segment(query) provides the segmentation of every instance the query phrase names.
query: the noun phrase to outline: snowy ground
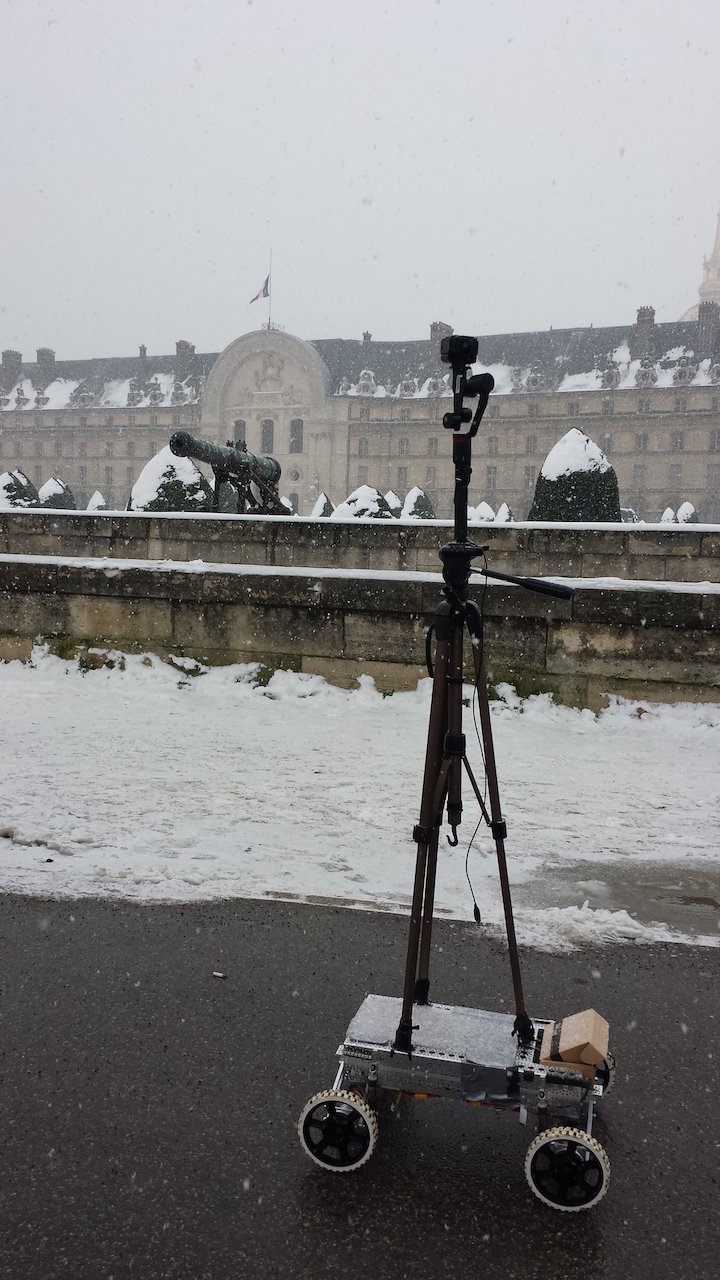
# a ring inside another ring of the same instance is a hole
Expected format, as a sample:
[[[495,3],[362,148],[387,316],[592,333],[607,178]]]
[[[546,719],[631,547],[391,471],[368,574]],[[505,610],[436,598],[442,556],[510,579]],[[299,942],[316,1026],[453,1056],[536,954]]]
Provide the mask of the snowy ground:
[[[194,677],[155,658],[126,658],[126,666],[85,672],[38,649],[32,665],[0,664],[0,703],[6,749],[0,781],[0,889],[52,895],[97,895],[161,901],[242,896],[338,902],[360,908],[406,911],[416,856],[410,833],[417,820],[431,682],[384,699],[366,677],[355,691],[338,690],[316,677],[277,672],[264,688],[255,682],[253,666],[214,669]],[[554,949],[590,942],[682,938],[717,945],[720,891],[720,705],[615,703],[598,716],[555,706],[547,696],[520,701],[509,688],[504,701],[493,703],[493,726],[519,937],[524,943]],[[465,876],[466,849],[477,817],[469,787],[459,848],[441,847],[437,910],[448,917],[472,919],[472,904]],[[501,915],[494,847],[482,829],[469,857],[471,879],[488,928],[500,927]],[[474,771],[483,774],[469,710],[465,724]]]

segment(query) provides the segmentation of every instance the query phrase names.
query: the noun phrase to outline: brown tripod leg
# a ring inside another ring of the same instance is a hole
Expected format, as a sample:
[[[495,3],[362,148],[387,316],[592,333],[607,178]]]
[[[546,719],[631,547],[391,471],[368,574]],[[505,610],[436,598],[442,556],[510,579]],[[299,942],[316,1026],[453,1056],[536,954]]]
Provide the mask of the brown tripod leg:
[[[506,829],[501,810],[484,659],[480,645],[473,644],[473,652],[480,723],[490,806],[491,828],[496,847],[498,868],[508,942],[508,947],[514,994],[516,1015],[515,1029],[521,1042],[531,1042],[534,1037],[534,1029],[525,1006],[506,857],[504,844]]]
[[[439,829],[437,792],[441,771],[447,773],[443,768],[443,748],[447,731],[448,679],[450,656],[450,639],[442,636],[437,640],[433,678],[433,686],[419,822],[413,834],[418,846],[408,942],[401,1017],[394,1043],[396,1049],[410,1053],[412,1036],[412,1010],[414,1002],[418,962],[418,949],[422,925],[428,873],[433,891]],[[441,605],[442,621],[450,623],[445,612],[450,607]],[[441,810],[445,791],[439,800]]]
[[[447,735],[443,742],[443,764],[436,781],[434,838],[428,857],[423,915],[419,945],[419,957],[415,996],[416,1002],[427,1004],[429,993],[429,968],[435,893],[439,831],[442,821],[442,807],[447,795],[448,822],[453,831],[454,839],[453,843],[457,843],[456,828],[461,820],[462,809],[461,790],[462,746],[463,633],[464,625],[462,616],[458,613],[450,619],[449,658],[447,676],[446,713]],[[454,751],[449,749],[454,742]]]

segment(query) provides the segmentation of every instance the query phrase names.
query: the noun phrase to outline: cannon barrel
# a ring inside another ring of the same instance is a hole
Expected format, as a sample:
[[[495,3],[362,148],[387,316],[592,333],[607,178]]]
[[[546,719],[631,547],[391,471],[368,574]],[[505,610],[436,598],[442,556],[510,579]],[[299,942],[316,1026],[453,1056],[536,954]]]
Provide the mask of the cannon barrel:
[[[233,447],[222,446],[195,438],[189,432],[177,431],[171,437],[169,443],[171,451],[177,456],[188,457],[204,462],[209,465],[216,471],[238,479],[245,483],[255,480],[271,486],[277,485],[281,474],[281,468],[277,460],[269,456],[257,455],[241,451]]]

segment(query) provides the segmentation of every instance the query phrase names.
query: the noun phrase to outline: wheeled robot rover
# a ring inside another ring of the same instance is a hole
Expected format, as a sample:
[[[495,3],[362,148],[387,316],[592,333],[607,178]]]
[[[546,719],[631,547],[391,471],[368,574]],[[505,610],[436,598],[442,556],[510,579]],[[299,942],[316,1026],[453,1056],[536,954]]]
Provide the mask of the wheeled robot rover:
[[[469,365],[477,358],[477,340],[455,335],[442,341],[441,358],[452,367],[454,405],[443,424],[453,432],[453,459],[455,467],[454,539],[442,551],[444,594],[429,633],[436,636],[434,665],[428,638],[428,663],[433,685],[419,822],[413,832],[417,853],[403,998],[369,994],[356,1012],[337,1051],[340,1064],[332,1087],[315,1094],[301,1111],[298,1127],[302,1147],[314,1162],[326,1170],[345,1173],[361,1168],[372,1155],[378,1136],[378,1116],[383,1100],[443,1098],[516,1113],[521,1121],[536,1128],[525,1159],[525,1173],[533,1193],[548,1206],[563,1211],[578,1212],[595,1206],[607,1192],[610,1173],[609,1157],[592,1132],[596,1107],[614,1084],[615,1064],[608,1047],[608,1024],[592,1009],[562,1020],[530,1017],[525,1008],[504,844],[507,833],[499,799],[484,660],[482,613],[467,594],[473,559],[488,550],[467,540],[467,501],[471,467],[471,439],[476,433],[494,383],[489,374],[471,376]],[[496,845],[516,1014],[430,1003],[429,966],[439,837],[445,808],[454,846],[462,813],[461,780],[465,772]],[[484,796],[468,762],[462,730],[463,644],[466,630],[470,638],[486,785]],[[546,594],[567,597],[572,593],[562,585],[491,572],[486,565],[481,572]]]

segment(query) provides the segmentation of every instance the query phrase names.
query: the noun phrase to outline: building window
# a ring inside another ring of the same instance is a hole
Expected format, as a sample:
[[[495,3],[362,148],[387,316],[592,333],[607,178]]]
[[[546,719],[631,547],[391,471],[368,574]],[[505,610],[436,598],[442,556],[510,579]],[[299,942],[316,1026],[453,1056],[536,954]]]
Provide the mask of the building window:
[[[638,402],[638,412],[643,413],[649,413],[650,411],[651,403],[649,398],[640,398]]]
[[[368,481],[368,467],[362,466],[357,469],[357,487],[367,485]]]
[[[303,420],[298,418],[292,420],[290,424],[289,447],[289,453],[294,454],[301,454],[303,451],[303,441],[304,427]]]
[[[42,473],[41,468],[36,466],[35,469],[35,478],[36,486],[40,486],[42,479]]]
[[[80,457],[87,457],[87,442],[83,440],[79,442],[79,448],[78,452]]]
[[[108,486],[112,486],[113,482],[113,468],[110,466],[105,466],[105,484]]]
[[[524,490],[526,494],[530,494],[534,493],[536,482],[536,469],[531,466],[524,468]]]
[[[437,437],[430,437],[428,441],[427,455],[431,457],[438,457],[438,441]]]
[[[369,457],[369,440],[366,438],[361,438],[358,442],[358,456],[363,457]]]
[[[62,457],[62,441],[56,439],[54,449],[56,459]]]
[[[131,427],[135,426],[135,412],[129,412],[126,417],[125,422],[127,426]]]
[[[362,421],[370,421],[370,410],[368,406],[361,406],[359,413],[359,419]]]
[[[79,466],[79,477],[81,485],[85,485],[87,481],[87,470],[86,466]]]
[[[39,458],[43,456],[43,449],[42,440],[36,438],[35,443],[35,456]]]
[[[498,436],[489,436],[488,439],[488,453],[490,456],[494,456],[498,454]]]
[[[485,487],[486,493],[494,492],[496,487],[497,469],[496,465],[490,465],[485,467]]]
[[[105,457],[113,457],[114,449],[114,441],[105,441]]]
[[[709,451],[715,453],[720,452],[720,430],[714,430],[710,432],[709,441]]]
[[[613,414],[614,410],[614,400],[607,398],[602,400],[602,412],[604,416],[609,416]]]
[[[684,433],[680,431],[671,432],[671,451],[675,453],[682,452],[684,449]]]
[[[400,421],[410,421],[410,410],[409,406],[400,406]]]
[[[86,416],[80,416],[79,422],[80,428],[87,428],[88,422]]]
[[[157,414],[150,414],[150,420],[149,424],[151,428],[155,429],[158,425],[158,419]]]
[[[539,417],[539,405],[535,402],[528,402],[527,409],[528,417],[533,418]]]
[[[113,419],[111,414],[105,415],[105,426],[108,428],[112,428],[113,424]]]
[[[404,457],[409,455],[409,438],[400,438],[399,443],[399,456]]]
[[[406,489],[407,485],[407,476],[408,474],[407,467],[403,466],[398,468],[397,473],[397,483],[400,490]]]
[[[531,456],[536,454],[537,452],[538,439],[536,435],[528,435],[526,438],[526,446],[525,451],[527,455]]]
[[[601,448],[604,454],[608,455],[612,449],[612,435],[609,433],[603,433],[600,438]]]
[[[266,419],[261,421],[261,453],[267,455],[273,453],[274,445],[274,420]]]
[[[648,432],[643,432],[641,433],[636,433],[635,438],[635,452],[647,452],[648,446]]]
[[[674,411],[677,413],[685,413],[687,410],[687,401],[685,397],[676,397],[674,404]]]
[[[489,405],[488,414],[489,418],[494,419],[499,418],[500,414],[500,405],[497,403],[492,403]]]
[[[711,405],[713,412],[720,412],[720,397],[713,395]]]
[[[234,421],[234,437],[236,441],[246,442],[246,435],[247,425],[245,420],[239,419]]]
[[[288,495],[288,499],[291,505],[293,512],[297,514],[299,507],[299,496],[297,492],[292,492]]]
[[[637,492],[641,492],[646,488],[647,467],[643,464],[633,466],[633,489]]]
[[[127,457],[135,457],[135,442],[131,440],[128,440],[127,445]]]
[[[672,464],[669,470],[669,481],[671,493],[676,496],[679,494],[682,482],[682,466],[679,464]]]
[[[568,404],[568,416],[580,416],[580,401],[570,401]]]
[[[151,440],[148,447],[149,449],[149,457],[152,458],[158,453],[157,441]]]
[[[431,466],[426,468],[425,479],[426,485],[430,487],[435,486],[436,482],[436,468]]]
[[[21,440],[17,439],[15,442],[15,455],[18,459],[22,459],[23,455],[23,445]]]
[[[134,479],[134,469],[131,467],[126,467],[126,482],[128,486],[132,486]]]
[[[720,464],[709,464],[707,470],[707,486],[710,492],[712,498],[717,498],[720,494]]]
[[[177,412],[173,412],[171,416],[171,423],[173,431],[180,429],[181,425],[181,415]]]

